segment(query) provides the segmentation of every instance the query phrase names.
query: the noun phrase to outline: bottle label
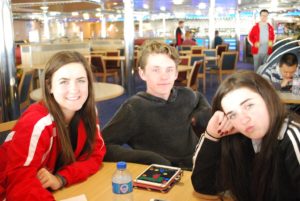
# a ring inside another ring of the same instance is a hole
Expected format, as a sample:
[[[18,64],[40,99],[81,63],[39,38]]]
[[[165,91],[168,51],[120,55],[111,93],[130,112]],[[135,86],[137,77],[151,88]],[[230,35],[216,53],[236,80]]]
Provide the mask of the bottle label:
[[[124,194],[131,193],[133,188],[132,182],[131,181],[129,182],[124,184],[112,183],[113,191],[113,193],[118,194]]]

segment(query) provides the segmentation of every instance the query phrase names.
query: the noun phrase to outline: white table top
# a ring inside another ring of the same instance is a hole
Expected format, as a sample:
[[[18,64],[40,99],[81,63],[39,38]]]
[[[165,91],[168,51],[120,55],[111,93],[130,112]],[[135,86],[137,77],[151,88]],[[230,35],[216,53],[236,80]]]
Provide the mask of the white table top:
[[[94,89],[95,101],[101,101],[111,99],[119,96],[123,94],[124,93],[124,89],[122,86],[115,84],[99,82],[94,82],[93,85]],[[30,93],[30,98],[35,101],[38,101],[42,99],[42,90],[43,89],[39,88],[34,90]]]

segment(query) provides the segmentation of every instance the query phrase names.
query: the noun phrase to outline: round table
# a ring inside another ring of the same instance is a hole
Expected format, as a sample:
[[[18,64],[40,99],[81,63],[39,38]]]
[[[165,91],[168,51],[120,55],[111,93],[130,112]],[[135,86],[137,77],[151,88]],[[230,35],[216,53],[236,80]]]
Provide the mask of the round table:
[[[95,82],[93,83],[94,91],[95,101],[102,101],[114,98],[119,96],[123,94],[124,93],[124,89],[122,86],[115,84],[105,83],[99,82]],[[42,99],[42,90],[43,89],[39,88],[34,90],[30,93],[30,98],[35,101],[38,101]]]

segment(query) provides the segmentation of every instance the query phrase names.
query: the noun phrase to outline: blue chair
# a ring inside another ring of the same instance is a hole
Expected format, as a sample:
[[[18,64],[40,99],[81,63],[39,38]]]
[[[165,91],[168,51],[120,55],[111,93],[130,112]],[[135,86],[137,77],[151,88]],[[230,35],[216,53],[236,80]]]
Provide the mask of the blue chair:
[[[210,73],[214,74],[218,74],[220,84],[221,82],[224,74],[231,74],[235,72],[236,70],[237,63],[238,57],[238,52],[236,51],[226,51],[228,52],[223,52],[219,61],[218,64],[217,68],[214,68],[210,69]]]
[[[203,53],[206,57],[215,57],[216,59],[217,55],[217,50],[215,49],[205,49],[204,48]],[[206,63],[206,69],[209,70],[211,69],[209,68],[217,68],[217,59],[211,60],[205,59]]]
[[[191,47],[193,46],[189,45],[181,45],[180,48],[181,46],[181,50],[191,50]]]

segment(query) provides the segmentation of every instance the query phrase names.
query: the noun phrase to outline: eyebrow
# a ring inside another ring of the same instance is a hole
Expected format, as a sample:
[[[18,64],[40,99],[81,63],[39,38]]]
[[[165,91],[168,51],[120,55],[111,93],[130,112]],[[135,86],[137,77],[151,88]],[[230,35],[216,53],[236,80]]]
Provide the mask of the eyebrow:
[[[85,79],[88,77],[83,77],[85,76],[77,78],[76,79],[76,80]],[[71,80],[68,78],[63,78],[65,77],[58,79],[60,80]]]
[[[252,99],[253,98],[249,98],[245,100],[240,103],[240,107],[241,106],[248,101]],[[229,113],[225,113],[226,116],[234,112],[232,111],[227,112]]]

